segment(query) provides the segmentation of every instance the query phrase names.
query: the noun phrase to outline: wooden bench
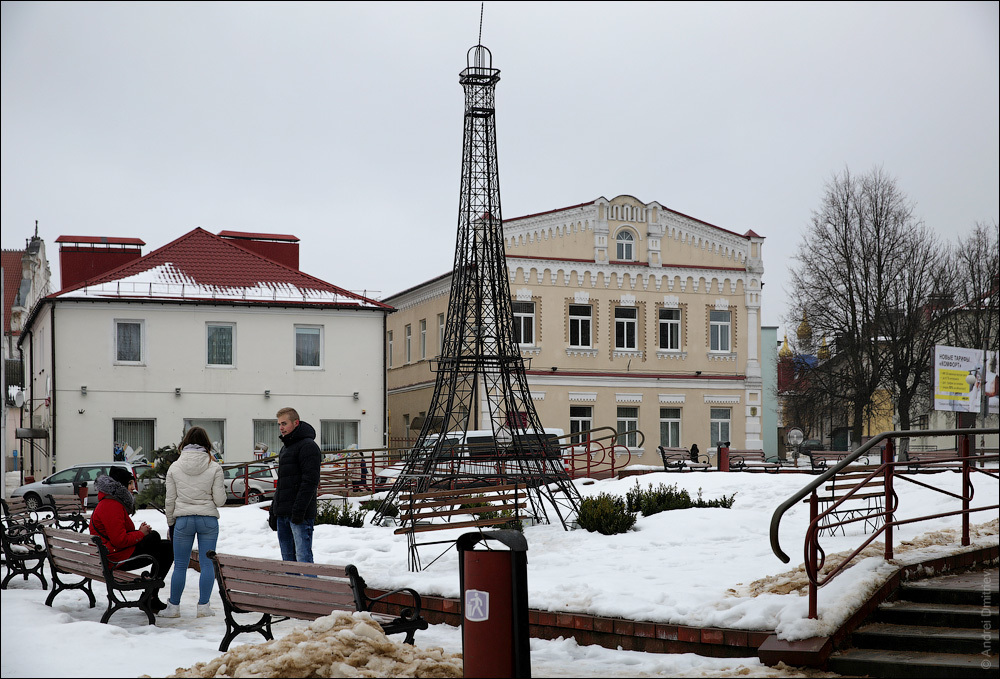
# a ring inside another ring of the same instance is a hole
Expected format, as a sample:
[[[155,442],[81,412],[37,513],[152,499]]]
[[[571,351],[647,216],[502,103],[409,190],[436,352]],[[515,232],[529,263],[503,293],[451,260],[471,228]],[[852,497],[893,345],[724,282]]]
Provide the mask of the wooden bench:
[[[810,458],[812,471],[818,473],[825,471],[829,468],[830,463],[837,464],[854,451],[807,451],[802,453]],[[863,456],[855,462],[862,465],[869,465],[869,456]]]
[[[136,566],[149,565],[149,571],[139,573],[111,568],[107,550],[98,536],[83,535],[74,531],[46,526],[42,528],[53,581],[53,590],[44,603],[50,607],[57,594],[70,589],[80,589],[88,595],[91,609],[97,604],[91,585],[92,580],[106,584],[108,606],[100,621],[106,624],[114,613],[125,608],[138,608],[147,615],[149,624],[153,624],[155,619],[151,604],[159,589],[164,586],[164,580],[151,576],[157,565],[155,558],[149,555],[139,555],[122,561],[117,565]],[[130,601],[123,595],[127,592],[139,592],[139,599]],[[78,582],[66,582],[64,575],[72,575],[84,578]]]
[[[821,522],[821,530],[827,530],[831,535],[835,535],[838,529],[844,535],[846,522],[864,521],[864,533],[870,528],[875,531],[884,521],[885,478],[883,474],[868,478],[879,466],[859,465],[836,475],[827,481],[822,495],[818,495],[820,513],[831,509]],[[806,498],[802,503],[809,503],[810,499]]]
[[[380,614],[372,614],[387,634],[406,633],[405,643],[413,645],[416,629],[427,629],[429,623],[421,617],[421,599],[417,592],[409,588],[398,589],[373,598],[368,596],[366,583],[354,565],[342,566],[284,561],[223,554],[210,550],[207,555],[215,565],[215,573],[225,612],[226,632],[218,650],[224,653],[236,636],[246,632],[258,632],[267,640],[273,639],[271,624],[289,619],[315,620],[336,610],[371,613],[373,604],[393,595],[404,593],[413,601],[398,617]],[[238,623],[234,615],[260,612],[262,618],[250,624]]]
[[[767,472],[776,472],[780,469],[781,465],[780,461],[776,458],[767,459],[763,450],[747,450],[729,449],[729,471],[745,471],[752,472],[756,471]]]
[[[907,471],[931,473],[950,470],[955,471],[961,471],[962,467],[961,454],[956,450],[937,450],[933,451],[908,451]]]
[[[411,570],[421,570],[418,548],[425,545],[449,543],[453,545],[455,540],[443,540],[418,542],[415,535],[435,531],[463,528],[480,528],[520,522],[521,510],[526,508],[526,494],[523,486],[515,484],[434,490],[419,493],[405,492],[399,495],[399,521],[401,526],[393,532],[398,535],[403,534],[407,535]],[[428,566],[442,556],[443,552],[429,562]]]
[[[26,521],[37,523],[45,519],[53,519],[58,527],[70,528],[79,532],[86,531],[89,525],[81,502],[78,498],[61,496],[57,497],[47,493],[45,501],[33,508],[23,497],[1,500],[4,520],[22,522]]]
[[[683,448],[671,448],[658,445],[657,449],[663,463],[665,471],[708,471],[711,467],[708,456],[700,453],[696,454],[696,459],[692,459],[690,451]]]
[[[39,524],[32,520],[18,520],[17,514],[9,514],[5,501],[3,520],[0,520],[0,554],[2,554],[2,566],[8,571],[0,584],[0,589],[6,589],[10,581],[19,574],[26,582],[31,575],[39,578],[44,590],[49,587],[42,571],[45,563],[46,554],[44,548],[37,540],[39,533]]]

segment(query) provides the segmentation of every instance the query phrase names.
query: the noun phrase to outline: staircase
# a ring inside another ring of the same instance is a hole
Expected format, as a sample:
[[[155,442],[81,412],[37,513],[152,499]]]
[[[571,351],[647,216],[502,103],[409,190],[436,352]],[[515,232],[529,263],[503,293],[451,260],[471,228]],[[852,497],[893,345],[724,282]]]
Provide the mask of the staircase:
[[[880,605],[875,614],[851,635],[851,647],[834,653],[829,658],[828,669],[842,675],[881,677],[932,678],[997,678],[999,665],[998,660],[1000,616],[998,589],[1000,568],[987,569],[921,580],[902,585],[891,600]]]

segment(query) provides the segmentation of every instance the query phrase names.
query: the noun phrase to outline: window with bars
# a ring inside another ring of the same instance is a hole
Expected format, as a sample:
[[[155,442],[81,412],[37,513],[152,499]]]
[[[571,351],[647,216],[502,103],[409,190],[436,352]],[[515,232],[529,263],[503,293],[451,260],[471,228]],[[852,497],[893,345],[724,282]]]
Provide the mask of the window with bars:
[[[679,309],[659,309],[659,345],[660,349],[674,351],[680,350],[680,345],[681,313]]]
[[[638,447],[638,407],[627,407],[619,406],[617,409],[617,424],[618,438],[617,443],[630,448],[634,448]]]
[[[331,452],[344,450],[352,446],[358,447],[359,439],[359,421],[333,420],[320,420],[320,447],[323,452]]]
[[[115,449],[125,450],[129,446],[137,453],[141,453],[148,459],[152,460],[152,454],[155,449],[155,419],[113,419],[113,433]]]
[[[576,348],[590,348],[592,345],[591,333],[592,323],[592,307],[589,305],[569,305],[569,346]]]
[[[660,445],[666,447],[671,447],[676,448],[681,446],[681,409],[677,408],[660,408]]]
[[[142,364],[144,357],[143,347],[144,341],[144,321],[138,320],[115,320],[116,342],[116,362],[127,364]]]
[[[295,326],[295,367],[300,368],[322,368],[322,328],[314,326]]]
[[[527,345],[532,346],[535,342],[535,334],[534,330],[535,322],[535,304],[532,302],[519,302],[513,302],[514,341],[520,345]]]
[[[235,325],[230,323],[210,323],[206,325],[207,347],[207,364],[211,366],[234,367],[234,349]]]
[[[615,321],[615,348],[625,350],[637,350],[637,320],[638,316],[636,307],[616,307],[614,311]]]

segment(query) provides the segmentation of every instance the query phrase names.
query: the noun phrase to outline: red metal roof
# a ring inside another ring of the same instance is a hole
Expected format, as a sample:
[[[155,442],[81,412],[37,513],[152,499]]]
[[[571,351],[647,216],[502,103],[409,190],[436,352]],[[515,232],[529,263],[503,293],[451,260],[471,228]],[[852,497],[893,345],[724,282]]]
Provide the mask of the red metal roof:
[[[22,257],[25,251],[15,250],[2,250],[3,281],[4,290],[3,299],[3,335],[10,333],[10,323],[11,309],[18,293],[22,276]]]
[[[297,242],[301,239],[291,234],[273,234],[246,232],[224,230],[219,232],[219,236],[224,238],[243,239],[266,240]]]
[[[316,301],[319,306],[370,306],[389,309],[389,306],[341,288],[252,252],[228,240],[200,228],[196,229],[136,260],[84,282],[60,291],[56,296],[77,296],[68,293],[128,280],[128,293],[123,286],[120,296],[131,298],[153,297],[153,285],[174,286],[184,293],[172,296],[185,299],[243,299],[249,301],[267,301],[240,295],[243,290],[290,288],[337,296],[337,301]],[[150,294],[143,294],[140,287],[150,283]]]
[[[127,245],[144,246],[145,242],[137,238],[115,237],[91,236],[73,236],[61,235],[54,241],[58,243],[93,244],[122,245]]]

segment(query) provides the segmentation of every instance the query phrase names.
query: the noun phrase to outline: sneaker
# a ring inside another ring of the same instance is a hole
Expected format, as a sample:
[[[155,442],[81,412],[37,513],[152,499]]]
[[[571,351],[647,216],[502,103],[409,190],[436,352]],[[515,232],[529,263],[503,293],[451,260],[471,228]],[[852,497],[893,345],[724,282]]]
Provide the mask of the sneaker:
[[[164,618],[179,618],[180,616],[179,605],[168,602],[165,607],[158,615],[159,617]]]
[[[209,617],[215,615],[215,611],[210,607],[210,603],[203,604],[197,604],[197,617]]]

